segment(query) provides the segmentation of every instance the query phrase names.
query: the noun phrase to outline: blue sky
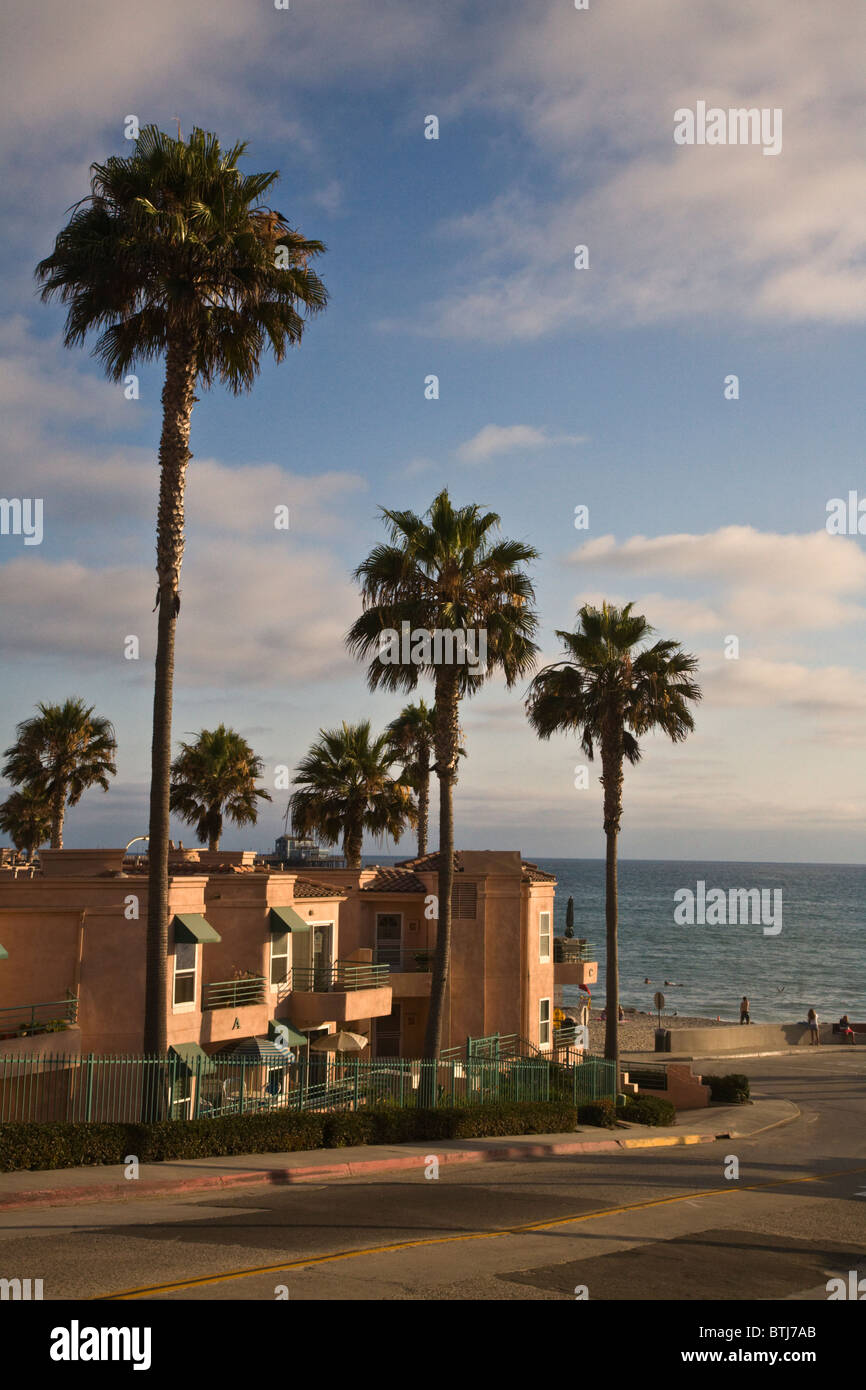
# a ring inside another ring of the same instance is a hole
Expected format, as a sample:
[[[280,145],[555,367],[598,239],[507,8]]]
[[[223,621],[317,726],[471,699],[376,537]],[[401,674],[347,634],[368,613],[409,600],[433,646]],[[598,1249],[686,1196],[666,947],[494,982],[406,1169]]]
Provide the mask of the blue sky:
[[[499,511],[505,532],[535,544],[544,659],[583,601],[635,599],[653,625],[699,654],[705,695],[694,737],[676,749],[650,738],[641,768],[627,774],[624,856],[861,861],[864,811],[864,538],[826,534],[826,502],[866,486],[863,458],[863,322],[866,317],[866,139],[857,120],[866,22],[861,5],[845,0],[828,14],[778,3],[716,7],[701,0],[524,7],[331,0],[331,4],[174,6],[160,0],[134,23],[107,0],[94,0],[82,18],[57,3],[20,11],[5,54],[3,324],[0,334],[1,495],[44,498],[45,538],[38,548],[0,536],[1,746],[37,701],[81,693],[116,723],[121,752],[110,794],[92,793],[68,817],[67,844],[120,843],[145,828],[153,636],[153,545],[161,371],[143,368],[138,402],[104,381],[86,352],[61,348],[62,311],[37,304],[31,270],[86,187],[89,162],[125,151],[123,119],[202,125],[250,144],[250,166],[282,171],[275,207],[330,249],[319,265],[332,301],[284,366],[266,366],[248,399],[205,392],[194,413],[175,710],[176,737],[223,719],[245,732],[272,770],[298,761],[321,725],[366,716],[386,724],[400,700],[368,693],[341,640],[359,605],[349,574],[380,535],[379,504],[425,508],[440,487]],[[602,854],[600,787],[573,788],[579,749],[565,738],[540,746],[524,721],[521,694],[495,684],[463,711],[468,751],[457,792],[457,839],[466,847],[517,847],[532,855]],[[696,101],[783,109],[783,151],[675,146],[673,112]],[[254,833],[227,834],[225,844],[267,844],[278,830],[286,800],[279,792]],[[291,532],[273,532],[273,505],[291,506]],[[141,661],[123,660],[123,638],[140,635]],[[740,400],[723,399],[726,374],[739,375]],[[590,246],[590,269],[573,269],[577,243]],[[589,506],[589,531],[574,531],[575,505]],[[424,400],[426,374],[439,375],[440,399]],[[439,140],[424,140],[424,116],[439,116]],[[739,660],[723,657],[728,634],[740,637]]]

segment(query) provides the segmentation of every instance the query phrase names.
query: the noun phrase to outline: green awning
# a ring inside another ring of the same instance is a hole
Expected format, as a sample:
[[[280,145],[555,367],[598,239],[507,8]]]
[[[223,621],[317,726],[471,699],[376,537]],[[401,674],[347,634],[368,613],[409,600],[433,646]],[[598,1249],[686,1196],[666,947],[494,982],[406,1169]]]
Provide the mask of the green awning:
[[[292,907],[271,907],[269,916],[270,928],[271,933],[296,932],[309,932],[311,923],[305,921]]]
[[[196,1072],[199,1066],[201,1075],[214,1074],[217,1069],[213,1059],[205,1053],[199,1044],[192,1042],[175,1044],[169,1048],[169,1052],[175,1054],[190,1072]]]
[[[0,959],[8,959],[8,953],[0,943]]]
[[[277,1026],[281,1031],[281,1035],[288,1046],[306,1046],[309,1042],[309,1038],[295,1030],[287,1020],[270,1020],[268,1030],[268,1034],[271,1038],[275,1037]]]
[[[217,943],[221,941],[221,937],[202,914],[175,914],[173,919],[174,935],[175,942],[194,943]]]

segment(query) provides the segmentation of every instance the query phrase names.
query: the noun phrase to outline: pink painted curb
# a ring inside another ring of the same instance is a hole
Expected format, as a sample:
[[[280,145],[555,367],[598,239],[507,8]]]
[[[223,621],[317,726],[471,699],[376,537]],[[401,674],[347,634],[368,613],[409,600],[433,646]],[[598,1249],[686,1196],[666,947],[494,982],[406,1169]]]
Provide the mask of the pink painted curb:
[[[408,1170],[424,1163],[426,1155],[414,1153],[410,1155],[276,1169],[239,1171],[224,1175],[205,1175],[196,1177],[82,1185],[64,1188],[34,1189],[0,1197],[0,1210],[48,1206],[61,1206],[216,1190],[251,1184],[276,1185],[364,1176],[380,1172]],[[503,1161],[582,1154],[636,1152],[641,1150],[626,1139],[576,1141],[564,1140],[541,1144],[499,1145],[486,1149],[449,1150],[436,1155],[443,1164]],[[709,1134],[661,1137],[647,1149],[711,1142],[729,1136]],[[430,1153],[436,1152],[431,1142]]]

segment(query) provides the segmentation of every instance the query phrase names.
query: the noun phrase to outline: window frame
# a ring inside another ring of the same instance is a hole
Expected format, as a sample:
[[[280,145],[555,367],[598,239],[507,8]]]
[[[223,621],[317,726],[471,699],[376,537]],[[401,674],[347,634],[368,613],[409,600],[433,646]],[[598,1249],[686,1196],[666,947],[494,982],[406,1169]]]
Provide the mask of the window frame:
[[[199,951],[201,943],[175,942],[172,984],[172,1013],[195,1011],[198,991]],[[191,1000],[184,1000],[178,1001],[177,996],[178,979],[188,979],[191,975],[193,983],[193,996]],[[193,966],[178,968],[179,951],[183,947],[191,947],[193,954]]]
[[[552,913],[548,910],[540,910],[538,916],[539,952],[539,963],[550,963],[552,952]],[[545,954],[542,943],[546,939],[547,949]],[[547,921],[546,930],[542,926],[545,917]]]
[[[539,1047],[550,1047],[552,1036],[551,1032],[552,1024],[551,997],[543,997],[539,999],[538,1017],[539,1025]],[[546,1019],[542,1013],[542,1009],[545,1004],[547,1007]],[[546,1036],[543,1034],[546,1029]]]
[[[270,989],[275,991],[290,982],[290,975],[292,955],[291,932],[287,929],[281,933],[271,933],[269,944],[269,968],[268,977]],[[283,980],[274,982],[273,975],[274,960],[285,960],[285,974]],[[286,947],[285,953],[275,953],[274,948],[275,942],[285,936]]]

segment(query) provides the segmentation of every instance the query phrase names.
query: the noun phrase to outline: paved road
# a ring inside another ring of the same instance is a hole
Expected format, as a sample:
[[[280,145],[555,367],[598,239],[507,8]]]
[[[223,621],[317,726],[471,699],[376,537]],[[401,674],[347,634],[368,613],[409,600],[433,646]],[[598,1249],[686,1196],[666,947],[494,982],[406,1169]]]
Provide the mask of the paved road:
[[[866,1053],[830,1048],[801,1056],[736,1062],[735,1068],[751,1074],[754,1093],[795,1100],[803,1114],[793,1124],[747,1139],[687,1148],[446,1168],[436,1180],[419,1171],[329,1184],[247,1189],[213,1198],[201,1196],[4,1213],[0,1222],[0,1276],[43,1278],[45,1298],[91,1298],[122,1293],[176,1300],[317,1300],[574,1300],[576,1287],[585,1286],[591,1300],[789,1299],[826,1301],[827,1278],[866,1272]],[[724,1177],[731,1155],[739,1161],[739,1179]]]

